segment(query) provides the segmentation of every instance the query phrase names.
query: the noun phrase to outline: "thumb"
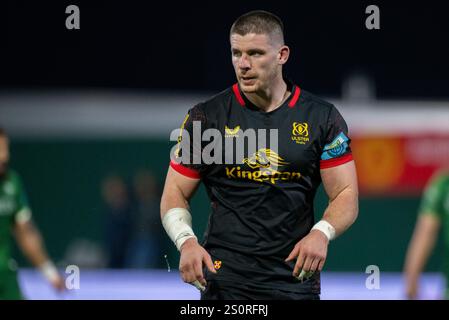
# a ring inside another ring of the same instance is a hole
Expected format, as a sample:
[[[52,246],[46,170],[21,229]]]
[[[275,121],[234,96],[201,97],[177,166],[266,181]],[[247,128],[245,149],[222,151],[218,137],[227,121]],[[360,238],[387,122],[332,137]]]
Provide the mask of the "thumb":
[[[206,252],[203,256],[203,261],[210,272],[215,273],[216,273],[216,271],[212,262],[212,260],[209,254],[207,253]]]

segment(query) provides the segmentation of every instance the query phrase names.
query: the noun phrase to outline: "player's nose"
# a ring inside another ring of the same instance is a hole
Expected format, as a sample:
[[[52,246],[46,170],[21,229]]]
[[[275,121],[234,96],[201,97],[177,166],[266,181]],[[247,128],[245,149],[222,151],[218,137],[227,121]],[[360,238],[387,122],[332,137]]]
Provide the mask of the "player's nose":
[[[238,66],[240,69],[247,70],[251,67],[249,59],[245,56],[247,55],[242,55],[238,61]]]

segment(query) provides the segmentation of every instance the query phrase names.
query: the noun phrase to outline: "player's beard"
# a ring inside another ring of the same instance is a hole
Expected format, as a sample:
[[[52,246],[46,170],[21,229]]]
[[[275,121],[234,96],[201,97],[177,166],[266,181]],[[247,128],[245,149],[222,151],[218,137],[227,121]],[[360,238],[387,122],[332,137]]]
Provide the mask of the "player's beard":
[[[6,176],[8,171],[8,167],[9,163],[7,162],[3,163],[1,163],[0,166],[0,181],[4,179],[5,179]]]

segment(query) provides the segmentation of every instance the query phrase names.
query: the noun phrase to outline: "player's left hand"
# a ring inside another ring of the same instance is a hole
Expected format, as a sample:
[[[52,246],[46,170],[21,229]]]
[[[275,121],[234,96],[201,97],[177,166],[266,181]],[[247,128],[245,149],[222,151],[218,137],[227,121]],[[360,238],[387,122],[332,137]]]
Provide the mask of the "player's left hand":
[[[321,271],[324,265],[327,255],[327,250],[329,241],[325,234],[318,230],[312,230],[309,234],[297,243],[285,261],[287,262],[297,258],[297,260],[292,275],[302,281],[304,277],[309,277],[316,271]]]

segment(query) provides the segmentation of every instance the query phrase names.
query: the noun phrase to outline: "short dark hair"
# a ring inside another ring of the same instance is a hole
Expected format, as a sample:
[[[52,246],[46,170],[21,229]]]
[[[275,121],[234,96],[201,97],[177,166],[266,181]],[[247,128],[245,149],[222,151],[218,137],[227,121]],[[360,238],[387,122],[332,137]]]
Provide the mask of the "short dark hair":
[[[234,34],[238,34],[243,36],[250,33],[261,34],[278,34],[281,38],[283,43],[284,39],[284,26],[282,21],[279,17],[272,13],[262,10],[254,10],[242,15],[236,19],[232,26],[230,31],[230,35]]]
[[[0,128],[0,137],[3,136],[5,136],[6,138],[7,135],[5,130],[1,127]]]

